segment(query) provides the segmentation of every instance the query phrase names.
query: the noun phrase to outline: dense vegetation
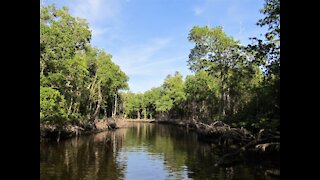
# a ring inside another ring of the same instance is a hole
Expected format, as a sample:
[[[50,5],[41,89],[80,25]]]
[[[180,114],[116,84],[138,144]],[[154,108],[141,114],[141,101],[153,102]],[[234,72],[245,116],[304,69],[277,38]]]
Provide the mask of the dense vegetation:
[[[62,123],[67,121],[90,120],[107,116],[113,116],[117,113],[118,90],[128,88],[127,82],[128,78],[126,74],[122,72],[118,65],[112,62],[112,56],[90,45],[91,33],[85,19],[75,18],[70,15],[67,8],[58,9],[53,5],[40,8],[40,99],[41,108],[40,111],[40,121],[45,122]]]
[[[258,39],[257,37],[252,38],[253,43],[246,46],[242,45],[224,32],[222,27],[213,27],[215,28],[194,26],[191,30],[188,37],[189,41],[196,45],[192,48],[189,55],[188,66],[195,75],[188,75],[184,80],[181,74],[177,72],[173,75],[168,75],[161,86],[147,91],[142,94],[124,93],[120,95],[125,98],[124,107],[126,116],[132,118],[140,118],[142,113],[144,118],[151,118],[155,116],[183,120],[191,118],[203,122],[210,123],[217,120],[221,120],[230,123],[235,126],[243,126],[251,129],[266,128],[280,129],[280,57],[280,0],[267,0],[265,6],[261,11],[266,17],[259,20],[257,25],[262,26],[268,26],[268,31],[265,35],[265,40]]]
[[[67,8],[57,9],[53,6],[41,7],[40,22],[41,33],[40,38],[40,101],[41,105],[40,120],[58,123],[67,121],[90,120],[122,114],[127,118],[160,118],[186,120],[191,119],[208,123],[218,120],[230,123],[234,126],[240,126],[252,129],[265,128],[280,129],[280,4],[280,0],[267,0],[262,12],[266,17],[259,20],[257,25],[269,27],[264,40],[254,37],[252,44],[245,46],[224,32],[223,28],[219,26],[215,28],[194,26],[189,33],[188,40],[195,45],[190,51],[188,65],[193,74],[184,78],[179,72],[167,76],[161,86],[153,88],[143,93],[137,93],[118,91],[122,89],[128,89],[128,77],[117,65],[112,62],[112,56],[99,49],[91,47],[90,43],[91,33],[85,20],[72,17],[68,12]]]

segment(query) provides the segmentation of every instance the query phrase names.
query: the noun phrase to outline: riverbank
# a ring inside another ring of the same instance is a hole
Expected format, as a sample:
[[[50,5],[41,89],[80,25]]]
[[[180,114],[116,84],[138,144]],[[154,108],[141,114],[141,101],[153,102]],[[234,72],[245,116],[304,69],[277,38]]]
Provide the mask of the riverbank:
[[[229,167],[217,166],[213,166],[220,156],[220,149],[214,148],[209,144],[197,140],[197,134],[193,132],[188,131],[181,127],[157,123],[141,123],[129,122],[129,127],[106,131],[89,135],[85,135],[65,140],[59,142],[41,143],[40,148],[40,165],[41,179],[83,179],[84,176],[87,179],[224,179],[263,179],[274,180],[279,178],[265,177],[265,172],[270,173],[270,169],[260,164],[248,163],[240,163]]]
[[[120,128],[123,128],[127,126],[127,122],[123,119],[117,118],[119,119],[106,118],[108,119],[101,119],[93,121],[80,122],[72,123],[68,122],[64,124],[57,124],[41,123],[40,126],[40,142],[45,141],[60,141],[61,139],[65,139],[74,137],[82,135],[96,133],[108,130],[112,130]]]
[[[215,166],[223,166],[230,167],[236,164],[244,161],[247,162],[253,162],[259,164],[267,164],[269,168],[265,174],[279,176],[280,174],[280,132],[274,132],[267,130],[260,130],[259,133],[255,134],[243,128],[234,128],[220,121],[209,124],[204,124],[204,123],[192,120],[173,120],[175,119],[165,120],[121,119],[103,119],[74,124],[57,125],[43,124],[40,125],[40,141],[57,141],[86,134],[90,134],[122,128],[128,127],[136,123],[150,123],[169,124],[181,127],[186,130],[194,131],[197,135],[198,141],[204,141],[210,144],[214,148],[221,149],[220,159],[215,162]]]
[[[154,119],[124,119],[125,122],[141,122],[152,123],[157,121]]]
[[[155,119],[137,119],[111,118],[107,118],[105,119],[101,119],[93,121],[78,122],[74,123],[68,122],[64,124],[51,124],[41,123],[40,126],[40,142],[43,141],[60,141],[61,139],[65,139],[74,137],[82,135],[96,133],[108,130],[115,130],[115,129],[127,127],[129,125],[128,123],[140,122],[151,123],[155,122]]]
[[[193,120],[179,120],[171,119],[167,120],[151,119],[125,119],[121,118],[115,119],[109,118],[107,119],[101,119],[93,121],[79,122],[74,124],[68,123],[62,125],[44,124],[45,123],[40,124],[40,142],[43,140],[54,140],[59,141],[60,139],[64,139],[86,134],[94,133],[121,128],[127,127],[129,122],[130,123],[134,122],[159,123],[169,124],[183,127],[189,130],[195,131],[198,135],[198,140],[208,142],[215,146],[220,146],[225,148],[236,149],[240,150],[236,153],[253,152],[265,154],[269,152],[280,152],[280,132],[274,132],[269,130],[261,129],[256,135],[244,128],[233,128],[223,122],[219,121],[209,124],[207,124]]]
[[[258,133],[254,133],[244,128],[235,128],[228,125],[220,121],[217,121],[210,124],[207,124],[193,120],[177,120],[173,119],[167,120],[161,120],[156,120],[157,124],[158,123],[170,124],[182,127],[188,130],[196,131],[199,142],[200,141],[204,141],[211,144],[214,147],[224,149],[224,153],[221,157],[220,160],[215,163],[215,166],[230,166],[234,164],[238,163],[242,161],[259,161],[264,163],[268,163],[274,169],[269,169],[266,173],[270,175],[280,176],[280,132],[266,129],[261,129]]]

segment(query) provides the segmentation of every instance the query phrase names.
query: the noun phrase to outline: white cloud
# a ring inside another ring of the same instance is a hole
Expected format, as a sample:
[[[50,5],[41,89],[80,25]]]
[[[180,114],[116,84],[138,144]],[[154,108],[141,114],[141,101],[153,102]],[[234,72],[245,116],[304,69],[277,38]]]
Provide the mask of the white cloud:
[[[241,36],[243,32],[245,29],[245,28],[242,23],[242,21],[240,21],[239,24],[240,25],[239,28],[239,34],[238,32],[239,36]]]
[[[202,7],[195,7],[193,10],[195,15],[197,16],[201,15],[204,11],[204,8]]]
[[[193,11],[195,16],[199,16],[206,13],[207,11],[205,10],[210,9],[210,7],[214,6],[220,3],[222,1],[220,0],[203,0],[205,1],[201,1],[201,3],[197,4],[194,8],[193,6]]]
[[[94,46],[98,46],[99,48],[103,48],[103,46],[108,47],[115,44],[113,43],[123,41],[121,37],[122,29],[124,24],[121,18],[121,12],[123,9],[123,5],[128,2],[124,0],[73,0],[65,4],[70,8],[70,13],[74,16],[85,18],[89,24],[90,30],[92,30],[92,39],[91,41]]]
[[[186,56],[177,56],[179,57],[167,58],[159,58],[151,59],[150,58],[151,62],[142,63],[134,65],[129,66],[125,69],[127,69],[125,72],[130,75],[143,76],[153,76],[166,75],[175,71],[177,67],[174,65],[178,62],[182,62],[186,61]]]
[[[98,38],[97,37],[102,35],[111,30],[109,29],[111,28],[104,27],[106,28],[93,27],[89,28],[92,30],[92,35],[94,38]]]
[[[148,41],[144,43],[133,46],[124,47],[117,53],[113,53],[113,61],[120,66],[121,69],[130,77],[129,82],[130,89],[134,92],[142,92],[153,87],[161,85],[164,79],[168,74],[173,74],[176,70],[186,75],[187,71],[186,62],[189,56],[183,52],[179,53],[174,53],[174,55],[171,53],[167,54],[169,49],[176,45],[173,45],[174,42],[172,38],[157,38]]]
[[[92,23],[99,22],[105,20],[116,20],[122,8],[121,3],[124,1],[114,0],[77,0],[73,2],[72,3],[73,15],[88,19],[89,22]]]
[[[170,38],[158,38],[150,41],[150,42],[129,47],[124,47],[117,53],[112,53],[114,54],[113,59],[128,75],[136,74],[137,72],[136,68],[145,65],[145,63],[151,62],[155,60],[157,53],[168,46],[171,40]]]

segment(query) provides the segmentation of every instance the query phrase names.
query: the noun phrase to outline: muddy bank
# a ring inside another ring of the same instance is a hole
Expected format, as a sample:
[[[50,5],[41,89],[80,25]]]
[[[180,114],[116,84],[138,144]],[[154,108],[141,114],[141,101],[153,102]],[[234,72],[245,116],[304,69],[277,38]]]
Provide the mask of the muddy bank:
[[[65,139],[78,136],[81,135],[95,133],[104,131],[108,130],[112,130],[125,127],[127,126],[127,123],[122,119],[113,119],[110,118],[106,119],[101,119],[93,121],[80,122],[72,123],[66,123],[61,125],[47,124],[44,123],[40,124],[40,142],[43,141],[60,141],[61,139]]]
[[[254,133],[244,128],[235,128],[221,121],[217,121],[210,124],[208,124],[193,120],[169,119],[171,120],[157,120],[154,122],[160,123],[177,125],[194,131],[198,134],[198,140],[209,142],[216,145],[227,147],[241,146],[248,145],[250,147],[257,144],[256,148],[264,151],[270,147],[270,146],[275,145],[280,142],[280,131],[273,131],[265,129],[261,129],[258,133]],[[267,145],[268,142],[272,143]],[[253,144],[247,144],[251,142]]]
[[[127,122],[142,122],[151,123],[155,122],[155,119],[131,119],[125,118],[127,119],[123,119]]]
[[[162,123],[171,124],[184,127],[189,130],[195,131],[198,135],[198,140],[208,142],[214,147],[224,149],[220,159],[216,164],[216,166],[221,165],[226,166],[230,166],[234,164],[242,161],[253,162],[253,161],[257,162],[258,161],[266,164],[270,164],[270,167],[277,169],[280,163],[280,132],[265,129],[261,129],[258,133],[253,133],[248,130],[244,128],[234,128],[226,124],[221,121],[217,121],[211,124],[207,124],[193,120],[174,120],[176,119],[164,120],[159,119],[155,122]],[[272,173],[274,172],[278,172],[278,170],[271,170],[265,173],[270,174],[277,175],[281,173]]]

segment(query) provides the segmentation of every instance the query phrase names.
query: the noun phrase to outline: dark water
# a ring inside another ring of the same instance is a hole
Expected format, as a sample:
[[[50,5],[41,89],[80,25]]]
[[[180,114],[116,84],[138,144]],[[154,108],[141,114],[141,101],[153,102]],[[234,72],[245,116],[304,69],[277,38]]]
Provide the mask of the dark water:
[[[181,129],[175,126],[145,123],[133,123],[131,127],[101,133],[87,136],[83,136],[59,142],[43,143],[40,144],[40,176],[41,180],[100,180],[127,179],[132,180],[136,179],[138,180],[149,179],[153,180],[176,179],[197,179],[201,180],[206,179],[275,179],[275,177],[265,176],[263,168],[259,166],[250,164],[243,164],[231,167],[215,167],[214,164],[219,156],[216,148],[204,143],[198,142],[196,134]]]

